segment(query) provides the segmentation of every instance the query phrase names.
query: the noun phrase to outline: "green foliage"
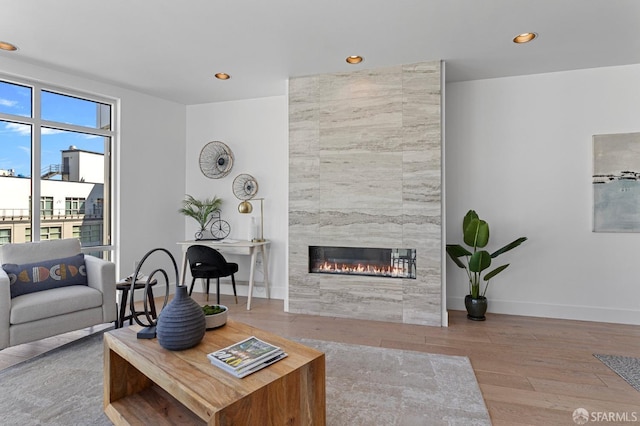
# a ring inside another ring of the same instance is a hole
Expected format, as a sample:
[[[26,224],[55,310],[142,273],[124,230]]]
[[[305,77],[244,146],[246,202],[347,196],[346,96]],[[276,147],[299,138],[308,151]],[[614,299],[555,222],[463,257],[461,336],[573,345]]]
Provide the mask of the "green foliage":
[[[179,213],[192,218],[197,221],[200,226],[200,230],[204,229],[210,219],[211,215],[219,211],[223,200],[215,196],[212,198],[208,198],[204,200],[199,200],[187,194],[182,202],[183,206],[179,209]]]
[[[490,254],[487,250],[478,250],[486,247],[489,242],[489,226],[487,222],[480,219],[477,213],[473,210],[469,210],[463,220],[463,242],[473,250],[471,251],[460,245],[456,244],[447,244],[446,249],[447,253],[456,265],[461,268],[466,270],[469,280],[469,292],[474,299],[485,296],[489,284],[489,280],[507,268],[510,264],[502,265],[488,272],[482,278],[482,273],[490,267],[493,259],[506,252],[511,250],[526,241],[527,237],[521,237]],[[485,285],[482,293],[480,290],[481,279],[485,281]]]
[[[226,311],[226,308],[224,308],[219,305],[215,305],[211,306],[212,305],[205,305],[203,306],[202,307],[203,311],[206,316],[211,315],[217,314]]]

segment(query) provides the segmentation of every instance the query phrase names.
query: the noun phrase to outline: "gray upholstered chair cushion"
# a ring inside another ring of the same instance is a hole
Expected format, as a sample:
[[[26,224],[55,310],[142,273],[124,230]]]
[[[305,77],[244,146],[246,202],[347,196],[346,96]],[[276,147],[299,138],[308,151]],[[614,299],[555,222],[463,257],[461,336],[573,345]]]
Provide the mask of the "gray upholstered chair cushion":
[[[101,306],[103,301],[102,292],[87,286],[68,286],[29,294],[13,298],[11,304],[10,323],[13,325],[80,311]]]

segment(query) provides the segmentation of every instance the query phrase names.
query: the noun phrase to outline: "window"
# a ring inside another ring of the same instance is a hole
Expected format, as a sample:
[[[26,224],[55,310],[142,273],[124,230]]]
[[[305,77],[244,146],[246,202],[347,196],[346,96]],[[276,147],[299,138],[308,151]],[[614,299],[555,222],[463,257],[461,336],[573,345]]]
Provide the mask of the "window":
[[[40,227],[40,240],[56,240],[62,238],[62,227]],[[31,241],[31,228],[27,228],[25,232],[25,237],[26,241]]]
[[[41,216],[51,216],[54,214],[53,209],[53,197],[49,197],[45,196],[40,198],[40,210]],[[29,216],[31,213],[31,198],[29,195]]]
[[[65,214],[70,215],[85,214],[85,198],[67,197],[65,201]]]
[[[100,246],[100,237],[102,233],[102,224],[94,224],[92,225],[77,225],[73,226],[73,237],[80,239],[83,246],[85,247],[94,246]]]
[[[102,216],[103,212],[104,200],[101,198],[97,198],[95,202],[92,207],[93,207],[93,214],[95,214],[99,216]]]
[[[116,135],[114,128],[115,104],[113,100],[13,78],[0,76],[0,168],[0,220],[12,227],[8,238],[13,243],[24,234],[26,241],[44,239],[79,237],[84,246],[97,246],[107,251],[112,249],[111,231],[112,227],[112,150]],[[41,230],[32,235],[31,229]]]
[[[62,233],[62,228],[60,227],[41,227],[40,238],[42,240],[48,240],[61,239]]]
[[[0,245],[6,244],[11,242],[11,229],[0,229]]]
[[[49,217],[53,216],[53,206],[54,200],[53,202],[53,197],[41,197],[40,202],[40,207],[41,215],[44,217],[50,216]]]

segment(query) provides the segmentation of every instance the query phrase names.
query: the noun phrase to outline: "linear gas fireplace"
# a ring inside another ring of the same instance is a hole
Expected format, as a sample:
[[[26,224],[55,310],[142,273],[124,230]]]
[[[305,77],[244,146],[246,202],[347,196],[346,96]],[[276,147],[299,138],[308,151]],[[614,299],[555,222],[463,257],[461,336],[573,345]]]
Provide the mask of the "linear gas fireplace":
[[[309,272],[313,273],[372,276],[416,279],[416,249],[390,248],[331,247],[325,246],[309,246]]]

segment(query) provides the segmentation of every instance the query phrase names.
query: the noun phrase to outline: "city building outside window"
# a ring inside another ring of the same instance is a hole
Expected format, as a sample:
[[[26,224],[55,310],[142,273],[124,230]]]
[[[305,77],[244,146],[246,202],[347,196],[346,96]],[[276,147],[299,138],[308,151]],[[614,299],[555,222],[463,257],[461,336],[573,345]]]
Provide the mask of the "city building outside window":
[[[11,229],[0,229],[0,245],[6,244],[11,242]]]
[[[98,224],[93,225],[75,225],[73,228],[73,237],[81,240],[83,246],[87,247],[92,246],[96,246],[100,245],[100,237],[102,234],[102,225]]]
[[[54,240],[61,239],[62,235],[62,227],[40,227],[40,240]],[[26,228],[25,233],[25,237],[29,242],[31,239],[31,228]]]
[[[80,227],[79,236],[83,246],[99,247],[108,256],[113,247],[112,234],[113,205],[112,172],[112,155],[116,134],[115,130],[116,104],[114,100],[25,80],[0,75],[0,177],[0,219],[9,232],[1,234],[0,244],[7,239],[14,243],[33,240],[76,237],[76,227]],[[40,229],[33,234],[30,229]]]
[[[67,197],[65,201],[65,214],[69,215],[85,214],[85,198]]]
[[[48,197],[44,196],[40,198],[40,207],[41,215],[44,217],[49,217],[53,216],[54,212],[54,206],[53,208],[54,201],[53,197]]]

